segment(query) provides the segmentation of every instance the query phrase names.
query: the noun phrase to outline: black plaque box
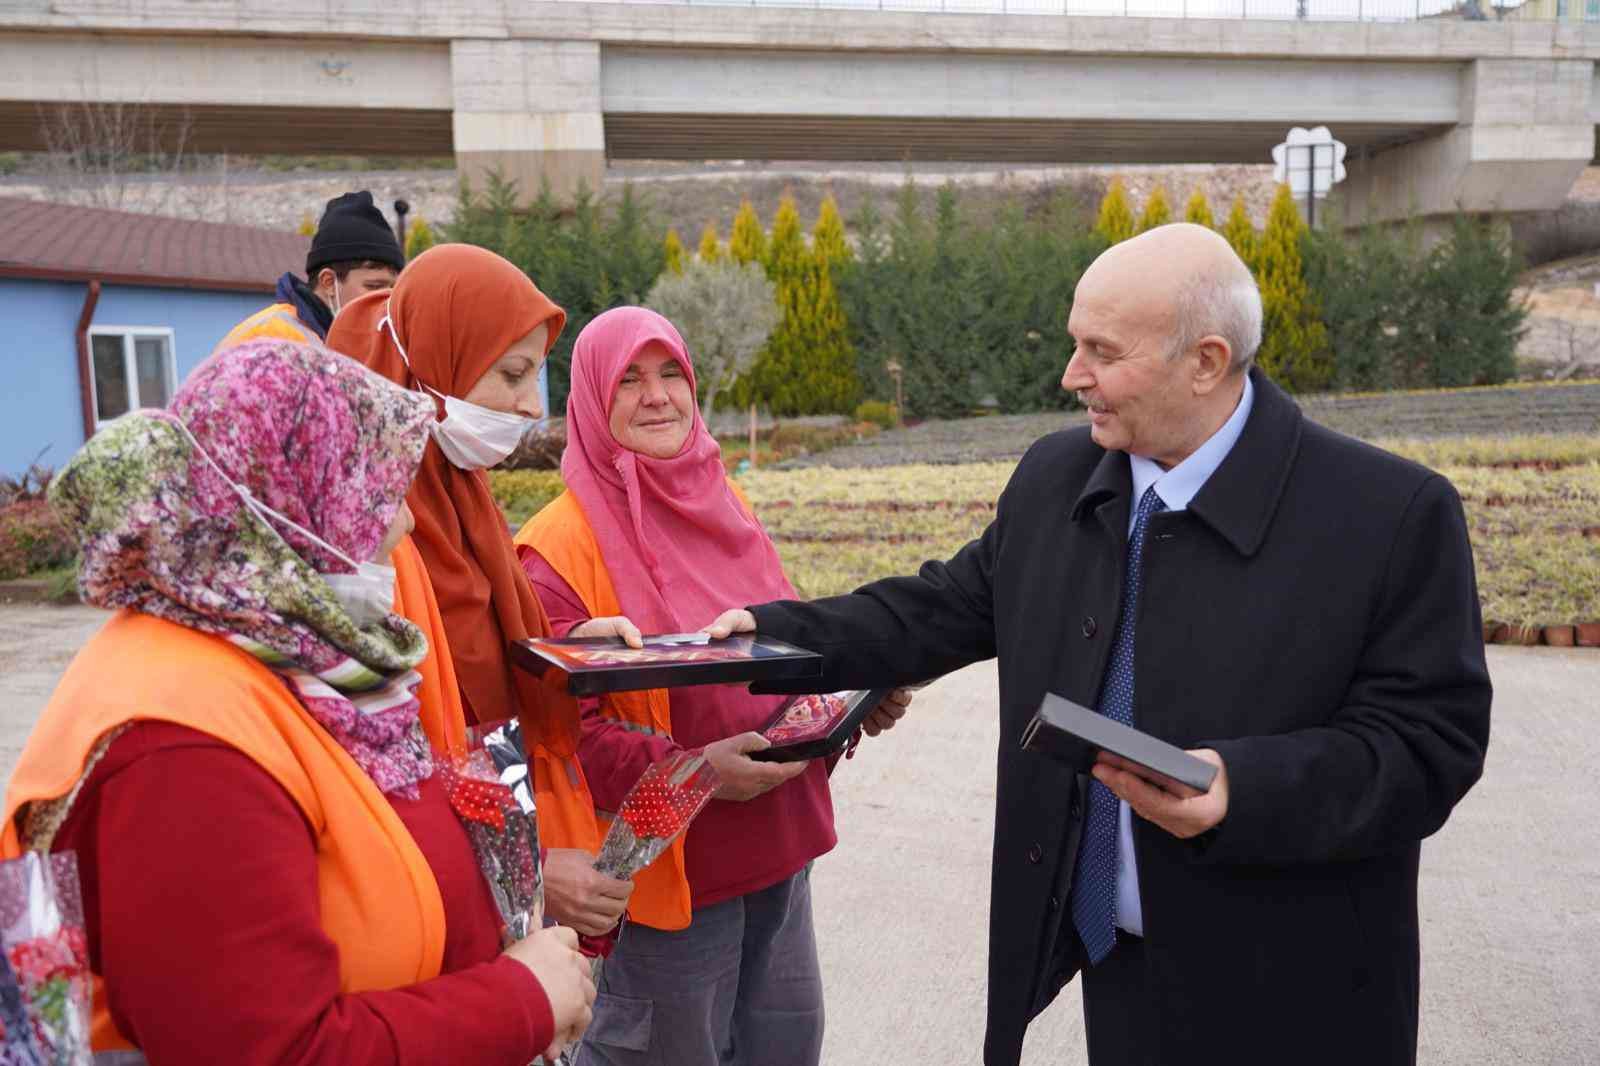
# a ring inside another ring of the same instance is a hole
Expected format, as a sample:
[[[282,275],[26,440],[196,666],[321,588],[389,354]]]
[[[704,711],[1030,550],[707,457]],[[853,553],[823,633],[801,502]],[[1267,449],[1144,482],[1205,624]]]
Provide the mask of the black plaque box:
[[[1178,796],[1192,796],[1208,792],[1216,774],[1216,767],[1167,742],[1120,723],[1050,692],[1022,734],[1021,747],[1057,758],[1083,773],[1089,772],[1101,750],[1117,758],[1121,766]]]

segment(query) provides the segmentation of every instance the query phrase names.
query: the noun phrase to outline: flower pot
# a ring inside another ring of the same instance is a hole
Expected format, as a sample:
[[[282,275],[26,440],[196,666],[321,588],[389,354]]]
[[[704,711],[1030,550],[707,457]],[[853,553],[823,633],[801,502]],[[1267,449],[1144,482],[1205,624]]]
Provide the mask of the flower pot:
[[[1575,643],[1581,647],[1600,647],[1600,621],[1580,623],[1575,626]]]
[[[1506,625],[1497,635],[1497,643],[1527,646],[1538,644],[1542,632],[1541,627],[1533,625]]]
[[[1485,644],[1494,643],[1496,635],[1504,623],[1496,621],[1486,620],[1482,622],[1483,640]]]
[[[1552,625],[1543,628],[1543,640],[1546,645],[1556,647],[1573,647],[1575,642],[1575,627],[1571,625]]]

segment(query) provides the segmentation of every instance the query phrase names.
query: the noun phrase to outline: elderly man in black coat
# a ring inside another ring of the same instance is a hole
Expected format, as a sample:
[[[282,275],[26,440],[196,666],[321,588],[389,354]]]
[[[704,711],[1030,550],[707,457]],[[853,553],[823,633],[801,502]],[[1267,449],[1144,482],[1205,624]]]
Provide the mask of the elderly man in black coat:
[[[825,653],[823,689],[907,683],[998,656],[1000,728],[985,1063],[1017,1064],[1027,1024],[1081,970],[1090,1060],[1097,1066],[1192,1063],[1385,1065],[1415,1062],[1419,995],[1418,867],[1422,840],[1439,829],[1483,769],[1491,698],[1468,534],[1457,494],[1441,475],[1316,425],[1251,362],[1261,337],[1261,301],[1249,271],[1220,237],[1196,225],[1160,227],[1109,250],[1081,278],[1068,324],[1076,346],[1062,381],[1089,410],[1090,425],[1045,436],[1020,461],[985,532],[951,559],[832,598],[731,610],[710,627],[714,635],[754,629]],[[1102,762],[1089,778],[1019,746],[1020,733],[1051,691],[1189,750],[1219,767],[1209,793],[1182,799]]]

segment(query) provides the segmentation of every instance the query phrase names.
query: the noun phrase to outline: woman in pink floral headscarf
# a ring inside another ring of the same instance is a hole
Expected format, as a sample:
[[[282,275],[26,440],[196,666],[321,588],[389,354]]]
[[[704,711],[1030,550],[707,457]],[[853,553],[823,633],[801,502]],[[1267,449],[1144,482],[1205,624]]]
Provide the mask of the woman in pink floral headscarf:
[[[254,341],[216,354],[193,372],[166,411],[136,411],[104,427],[53,481],[51,499],[80,533],[82,598],[117,612],[74,661],[38,723],[7,790],[3,850],[71,848],[79,857],[95,987],[95,1050],[138,1049],[150,1064],[384,1063],[465,1061],[521,1066],[571,1040],[588,1018],[587,968],[570,930],[546,929],[502,951],[499,915],[438,777],[421,724],[416,667],[428,650],[421,629],[390,610],[395,577],[382,563],[411,524],[404,502],[427,440],[434,405],[338,355],[284,341]]]

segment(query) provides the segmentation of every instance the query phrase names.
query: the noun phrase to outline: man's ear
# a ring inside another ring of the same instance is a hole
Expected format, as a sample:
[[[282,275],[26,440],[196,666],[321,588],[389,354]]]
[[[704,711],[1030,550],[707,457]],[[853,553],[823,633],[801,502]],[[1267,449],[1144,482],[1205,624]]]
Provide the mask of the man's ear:
[[[309,280],[309,284],[314,293],[323,287],[323,276],[332,274],[332,269],[328,267],[323,267],[314,273]],[[331,287],[331,280],[327,283]]]
[[[1232,362],[1231,344],[1219,335],[1208,335],[1200,340],[1196,348],[1197,357],[1194,367],[1192,386],[1196,395],[1204,396],[1216,389],[1229,374]]]

